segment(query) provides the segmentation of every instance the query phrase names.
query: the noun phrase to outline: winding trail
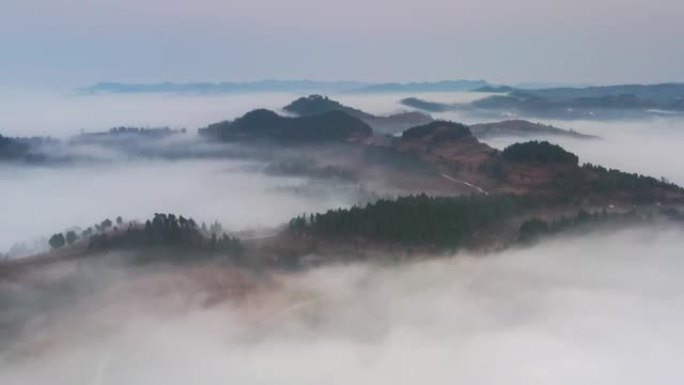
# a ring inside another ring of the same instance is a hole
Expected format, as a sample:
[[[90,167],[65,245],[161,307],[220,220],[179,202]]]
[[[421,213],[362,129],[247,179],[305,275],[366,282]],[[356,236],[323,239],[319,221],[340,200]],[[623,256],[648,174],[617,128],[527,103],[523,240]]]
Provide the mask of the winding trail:
[[[442,173],[441,176],[448,180],[449,180],[453,182],[465,185],[476,190],[480,193],[484,195],[488,195],[488,193],[482,188],[466,181],[457,179],[450,176],[448,174]]]

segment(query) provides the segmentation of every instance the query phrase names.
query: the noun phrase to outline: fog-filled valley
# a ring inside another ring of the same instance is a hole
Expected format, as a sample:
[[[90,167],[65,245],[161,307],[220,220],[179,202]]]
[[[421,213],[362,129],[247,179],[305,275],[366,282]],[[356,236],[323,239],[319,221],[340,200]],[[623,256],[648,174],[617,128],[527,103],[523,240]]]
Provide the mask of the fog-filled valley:
[[[132,146],[110,147],[86,143],[58,150],[87,160],[61,166],[1,164],[0,171],[4,200],[2,217],[14,219],[0,222],[0,250],[6,250],[15,244],[31,243],[51,232],[75,226],[86,226],[104,218],[120,215],[130,219],[140,219],[171,208],[206,221],[219,220],[232,230],[264,226],[277,226],[297,214],[347,206],[363,201],[354,185],[343,181],[317,180],[308,177],[274,176],[264,172],[274,157],[255,156],[239,144],[226,149],[209,146],[195,140],[196,129],[213,122],[235,118],[254,108],[270,108],[278,111],[299,95],[292,93],[259,93],[210,95],[176,94],[95,94],[23,92],[8,104],[1,105],[0,126],[7,129],[2,134],[21,137],[48,136],[63,139],[85,132],[96,132],[119,126],[187,128],[188,132],[174,141]],[[546,139],[576,153],[582,161],[668,179],[677,184],[684,184],[684,164],[674,155],[684,144],[684,119],[674,117],[601,121],[577,120],[573,121],[543,120],[522,116],[518,118],[597,136],[597,141],[539,134],[529,138],[502,135],[481,140],[499,149],[526,139]],[[446,103],[474,101],[486,95],[478,92],[434,92],[430,93],[384,93],[378,94],[338,93],[330,96],[343,103],[377,115],[387,115],[409,109],[398,102],[410,95]],[[451,120],[471,124],[497,120],[454,111],[431,114],[433,118]],[[163,159],[178,153],[182,159]],[[276,211],[270,206],[273,201],[278,202]],[[19,113],[34,108],[34,114]],[[380,189],[379,196],[387,195],[387,191]],[[131,147],[140,148],[131,155]]]
[[[3,352],[0,363],[0,379],[3,384],[74,384],[167,384],[239,382],[245,384],[357,383],[368,384],[468,382],[482,384],[518,383],[541,384],[606,384],[679,383],[683,313],[681,270],[682,232],[665,226],[598,233],[587,236],[553,239],[529,249],[516,249],[488,256],[461,254],[448,258],[398,265],[357,264],[323,267],[300,272],[245,273],[219,264],[189,267],[124,265],[115,254],[94,265],[77,263],[31,274],[24,282],[3,282]]]
[[[277,111],[302,94],[286,92],[205,95],[189,94],[103,94],[84,95],[72,92],[44,91],[25,91],[15,92],[3,91],[8,102],[0,105],[0,133],[6,136],[48,136],[62,138],[78,134],[83,130],[90,132],[101,131],[120,126],[185,128],[192,131],[218,121],[235,118],[255,108],[269,108]],[[478,116],[467,112],[447,111],[432,114],[434,118],[451,120],[471,124],[517,118],[538,122],[597,136],[605,140],[590,142],[554,137],[550,139],[577,153],[584,162],[590,162],[655,176],[662,176],[682,184],[684,180],[681,164],[671,157],[672,152],[684,145],[684,117],[656,117],[637,119],[593,120],[566,120],[542,119],[526,116]],[[399,103],[403,98],[412,97],[446,103],[464,103],[483,98],[488,94],[476,92],[424,92],[420,93],[333,93],[329,96],[343,103],[381,116],[412,109]],[[485,139],[497,148],[502,148],[520,138],[497,138]]]
[[[253,161],[224,160],[133,160],[108,162],[103,164],[50,167],[8,166],[0,167],[4,203],[2,211],[2,218],[14,218],[0,222],[0,247],[5,250],[18,243],[26,242],[26,247],[55,232],[76,226],[85,228],[106,218],[121,216],[128,219],[144,219],[157,212],[166,212],[170,209],[209,222],[220,221],[229,232],[278,226],[302,212],[321,211],[333,207],[346,207],[357,202],[357,188],[341,182],[322,182],[300,177],[276,176],[264,174],[265,164]],[[41,243],[47,246],[44,238]]]
[[[684,146],[684,119],[680,115],[594,119],[560,119],[518,115],[485,116],[466,110],[426,112],[401,103],[410,97],[448,104],[469,103],[488,96],[485,92],[420,92],[330,92],[329,99],[296,92],[264,92],[213,94],[24,93],[0,106],[0,132],[16,150],[0,162],[0,383],[5,384],[322,384],[470,383],[475,384],[677,384],[682,382],[679,360],[684,350],[677,341],[684,336],[684,263],[679,252],[684,246],[684,161],[678,151]],[[347,110],[307,114],[290,107],[302,96],[304,104],[340,102]],[[525,119],[524,130],[508,125],[476,132],[476,124]],[[430,123],[409,125],[409,119],[427,119]]]
[[[0,385],[327,385],[577,385],[683,385],[684,293],[684,60],[682,0],[321,0],[191,1],[169,0],[0,0]]]

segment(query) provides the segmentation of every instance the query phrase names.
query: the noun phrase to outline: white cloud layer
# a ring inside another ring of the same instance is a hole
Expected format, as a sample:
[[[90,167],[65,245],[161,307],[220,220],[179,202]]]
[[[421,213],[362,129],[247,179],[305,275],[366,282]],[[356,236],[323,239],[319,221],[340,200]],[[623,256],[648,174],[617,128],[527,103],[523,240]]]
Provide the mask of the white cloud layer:
[[[595,234],[584,238],[555,240],[530,249],[513,250],[490,256],[466,256],[391,267],[360,265],[321,268],[302,273],[278,274],[262,279],[243,300],[207,306],[207,295],[221,295],[221,289],[198,281],[203,275],[189,267],[184,271],[133,272],[100,297],[89,285],[88,298],[66,315],[66,322],[47,323],[46,329],[39,329],[19,361],[7,355],[0,363],[0,382],[10,385],[53,384],[184,384],[188,383],[293,384],[493,384],[679,384],[682,380],[680,358],[684,351],[678,341],[684,338],[684,287],[681,278],[684,264],[678,253],[684,245],[682,231],[651,228]],[[213,269],[209,276],[235,277],[234,272]]]

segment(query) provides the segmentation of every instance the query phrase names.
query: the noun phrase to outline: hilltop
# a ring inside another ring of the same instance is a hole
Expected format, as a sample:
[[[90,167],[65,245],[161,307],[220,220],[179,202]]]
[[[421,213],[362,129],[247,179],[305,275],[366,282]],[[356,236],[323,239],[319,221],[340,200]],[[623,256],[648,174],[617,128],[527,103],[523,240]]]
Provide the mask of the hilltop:
[[[270,110],[261,109],[252,111],[233,121],[226,121],[209,125],[199,131],[200,135],[224,141],[259,141],[289,143],[324,142],[342,142],[366,138],[372,135],[372,128],[359,119],[340,111],[332,111],[316,115],[297,117],[287,117],[281,116]]]
[[[525,120],[506,120],[499,122],[474,124],[469,126],[472,133],[478,138],[483,139],[506,136],[512,136],[528,138],[531,137],[567,137],[577,139],[598,139],[598,137],[581,133],[573,130],[567,130],[549,125],[539,123],[535,123]]]
[[[374,131],[381,133],[393,133],[400,132],[410,127],[427,123],[433,120],[429,115],[418,112],[402,112],[386,116],[377,116],[352,107],[347,106],[340,103],[325,96],[317,95],[311,95],[309,96],[300,98],[294,101],[283,108],[284,111],[300,116],[310,116],[335,111],[339,111],[344,112],[363,121],[374,129]]]

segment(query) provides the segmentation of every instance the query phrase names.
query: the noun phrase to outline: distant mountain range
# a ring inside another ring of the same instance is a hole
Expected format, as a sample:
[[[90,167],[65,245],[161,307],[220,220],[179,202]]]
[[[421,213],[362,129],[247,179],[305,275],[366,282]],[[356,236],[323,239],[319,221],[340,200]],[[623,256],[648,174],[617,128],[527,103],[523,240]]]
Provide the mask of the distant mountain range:
[[[449,81],[429,82],[392,83],[385,83],[368,85],[358,90],[362,92],[441,92],[464,91],[471,91],[479,88],[491,86],[490,84],[483,80],[447,80]]]
[[[301,80],[264,80],[249,82],[221,82],[217,83],[207,82],[176,83],[168,82],[143,84],[111,82],[102,82],[77,90],[81,93],[87,94],[108,93],[180,93],[213,94],[247,92],[351,92],[370,93],[393,92],[442,92],[465,91],[492,86],[484,80],[452,80],[433,82],[385,83],[375,83],[351,81],[323,81]]]
[[[131,83],[101,82],[78,91],[88,94],[97,93],[180,93],[213,94],[247,92],[315,92],[320,91],[333,92],[354,90],[366,87],[366,83],[351,81],[329,82],[321,81],[299,80],[286,81],[276,80],[265,80],[250,82],[222,82],[218,83],[206,82],[178,83],[169,82],[142,84]]]
[[[498,113],[507,116],[529,116],[560,119],[607,119],[649,116],[661,114],[684,113],[684,84],[673,83],[647,85],[624,85],[572,88],[519,89],[507,86],[485,86],[472,91],[493,94],[469,103],[442,103],[413,97],[402,99],[401,104],[429,112],[460,111],[487,113]]]
[[[585,87],[576,88],[572,87],[528,89],[522,89],[510,88],[508,91],[531,95],[547,99],[553,102],[565,102],[573,100],[578,104],[581,105],[582,100],[592,101],[592,99],[598,99],[610,97],[616,98],[621,97],[626,101],[642,101],[643,104],[668,104],[684,98],[684,84],[680,83],[663,83],[659,84],[642,85],[638,84]],[[640,106],[642,104],[637,103],[632,105],[624,105],[625,107]]]

